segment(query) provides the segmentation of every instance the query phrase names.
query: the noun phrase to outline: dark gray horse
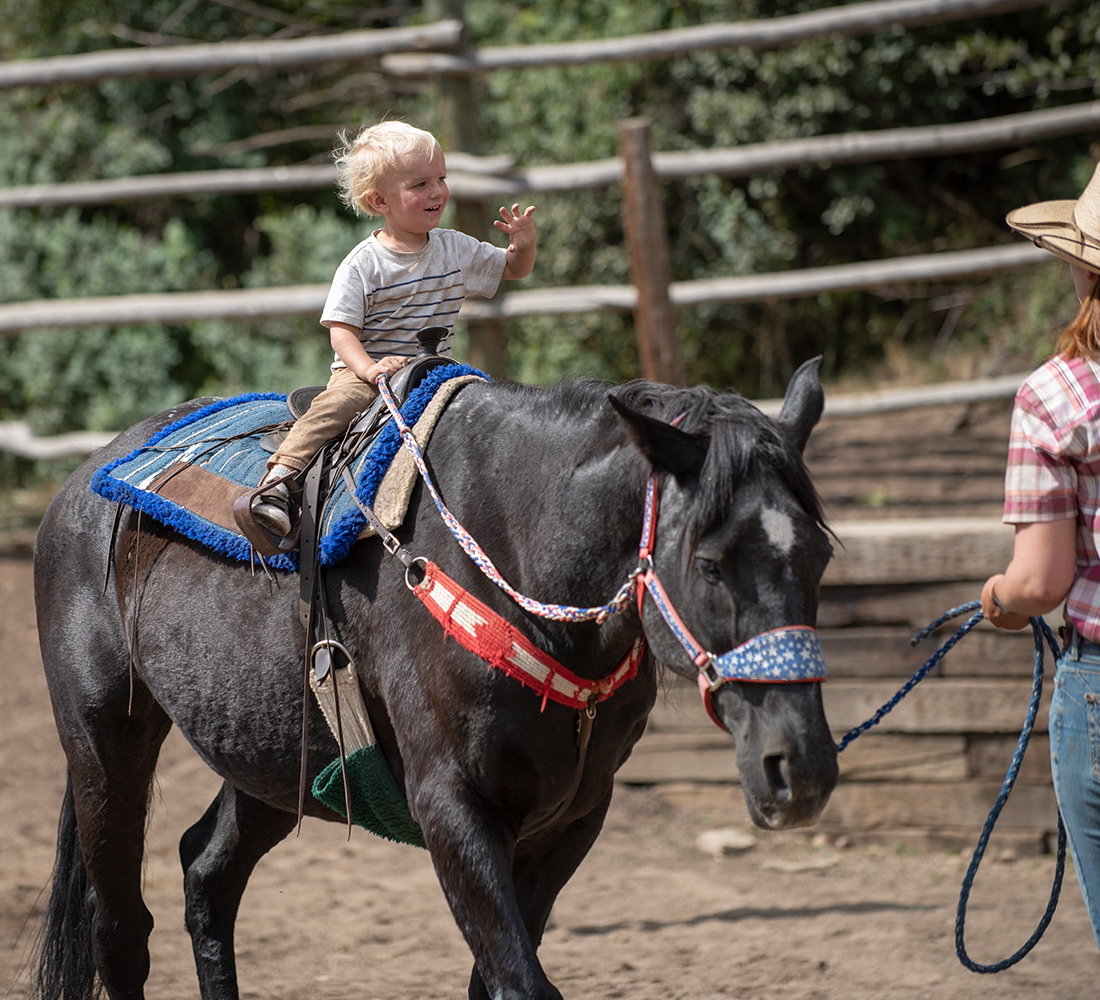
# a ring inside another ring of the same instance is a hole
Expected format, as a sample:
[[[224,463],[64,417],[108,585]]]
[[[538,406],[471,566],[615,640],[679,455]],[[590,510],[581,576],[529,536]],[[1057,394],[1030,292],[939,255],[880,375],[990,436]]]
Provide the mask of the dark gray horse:
[[[102,984],[111,1000],[138,1000],[147,977],[152,919],[140,896],[144,833],[157,752],[173,724],[225,783],[206,813],[181,839],[187,913],[203,1000],[238,997],[232,932],[239,903],[255,863],[295,827],[299,792],[303,641],[295,574],[253,572],[128,511],[114,553],[110,550],[115,507],[88,489],[92,472],[199,405],[193,402],[131,428],[77,471],[62,488],[42,521],[35,553],[36,603],[43,659],[69,774],[37,983],[41,997],[85,1000]],[[767,630],[815,623],[820,578],[832,551],[800,453],[824,405],[815,362],[796,373],[777,422],[733,394],[639,383],[616,388],[588,381],[543,389],[492,383],[467,386],[450,401],[426,456],[448,506],[518,591],[541,600],[588,606],[607,601],[637,569],[646,482],[655,470],[661,499],[652,561],[681,620],[705,649],[720,654]],[[476,960],[468,992],[474,998],[557,998],[535,954],[555,899],[601,830],[617,770],[642,734],[657,694],[657,664],[693,679],[698,671],[648,597],[600,623],[547,621],[522,610],[469,561],[419,485],[398,536],[411,552],[426,557],[567,669],[588,680],[608,676],[643,633],[648,647],[635,675],[598,704],[578,785],[578,710],[543,698],[448,638],[406,586],[403,567],[374,539],[357,543],[348,558],[325,573],[333,624],[358,663],[359,683],[384,756],[421,829],[447,900]],[[755,822],[773,829],[810,823],[820,814],[837,779],[836,751],[823,714],[819,684],[728,682],[713,691],[712,708],[736,746],[744,793]],[[308,780],[338,756],[338,749],[315,703],[311,703]],[[306,814],[334,821],[340,816],[307,797]],[[113,561],[112,586],[103,594],[104,569]]]

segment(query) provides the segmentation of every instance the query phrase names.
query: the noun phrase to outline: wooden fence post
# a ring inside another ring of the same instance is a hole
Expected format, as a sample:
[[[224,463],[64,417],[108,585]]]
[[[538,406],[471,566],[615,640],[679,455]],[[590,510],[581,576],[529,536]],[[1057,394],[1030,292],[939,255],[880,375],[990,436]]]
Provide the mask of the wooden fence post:
[[[650,157],[649,124],[645,119],[635,118],[620,122],[620,153],[625,164],[622,205],[624,230],[629,257],[631,280],[638,294],[634,314],[636,334],[639,347],[641,373],[644,378],[679,385],[685,385],[684,363],[676,331],[675,317],[669,295],[671,272],[667,227],[658,185]]]
[[[480,136],[475,89],[478,81],[472,74],[453,77],[442,77],[438,82],[441,121],[445,130],[438,140],[445,152],[459,151],[471,154],[480,153]],[[508,369],[504,321],[496,318],[467,319],[467,363],[498,379],[508,378]],[[455,229],[481,240],[488,240],[498,232],[491,224],[489,203],[481,199],[455,198]],[[464,21],[464,0],[433,0],[430,8],[435,16]]]

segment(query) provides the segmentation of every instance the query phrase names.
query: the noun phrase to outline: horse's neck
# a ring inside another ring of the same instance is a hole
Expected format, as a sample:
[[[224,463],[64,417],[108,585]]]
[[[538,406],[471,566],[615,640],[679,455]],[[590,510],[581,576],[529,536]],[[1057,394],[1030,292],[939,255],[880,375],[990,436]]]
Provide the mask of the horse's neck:
[[[637,564],[647,466],[640,452],[625,444],[615,421],[599,421],[559,412],[548,419],[504,394],[502,406],[491,387],[458,396],[430,439],[429,458],[443,479],[443,493],[457,517],[512,587],[536,602],[600,608],[612,600],[628,582]],[[537,628],[550,642],[554,655],[582,677],[594,679],[613,671],[641,630],[632,600],[625,608],[602,623],[546,620]],[[461,570],[457,580],[473,581],[479,571],[470,563]]]
[[[618,594],[636,568],[642,531],[646,467],[640,455],[618,448],[578,456],[575,451],[547,456],[546,472],[524,484],[526,495],[515,509],[522,512],[511,528],[522,535],[527,548],[523,564],[535,570],[530,576],[533,592],[559,595],[559,600],[582,606],[604,606]],[[632,600],[622,613],[615,614],[592,632],[567,624],[558,639],[578,644],[574,651],[586,650],[580,659],[588,669],[577,667],[582,676],[595,676],[611,666],[601,659],[630,643],[641,633]]]
[[[619,442],[605,442],[583,437],[584,427],[578,427],[575,438],[532,435],[530,439],[513,444],[516,465],[534,459],[543,470],[521,486],[529,492],[530,510],[541,510],[543,520],[558,535],[565,533],[575,536],[606,559],[620,552],[629,559],[635,555],[640,534],[647,468],[644,459],[632,448],[623,448]]]
[[[640,537],[647,466],[642,454],[627,445],[615,422],[595,421],[583,415],[558,414],[551,420],[537,419],[507,396],[499,408],[490,396],[472,417],[458,422],[440,453],[463,465],[461,489],[481,494],[482,529],[494,537],[501,550],[513,549],[522,564],[546,579],[537,581],[564,586],[585,585],[597,593],[619,586],[635,565]]]

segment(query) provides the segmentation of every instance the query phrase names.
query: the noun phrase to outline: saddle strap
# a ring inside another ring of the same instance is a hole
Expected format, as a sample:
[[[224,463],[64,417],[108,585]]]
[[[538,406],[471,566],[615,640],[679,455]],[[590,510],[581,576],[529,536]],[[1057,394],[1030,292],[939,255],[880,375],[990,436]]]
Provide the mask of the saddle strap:
[[[314,638],[317,586],[317,521],[320,513],[316,510],[323,459],[316,458],[307,471],[300,517],[300,536],[301,544],[299,568],[299,614],[306,633],[306,654],[303,658],[301,757],[298,810],[299,832],[302,823],[307,783],[311,660],[309,653]]]
[[[307,642],[312,644],[313,638],[310,621],[310,615],[316,601],[319,564],[319,528],[321,517],[321,482],[325,459],[324,448],[307,468],[303,486],[299,530],[299,614],[302,626],[307,630]]]
[[[564,815],[573,803],[582,783],[585,763],[596,713],[594,703],[579,712],[577,727],[578,760],[573,782],[566,796],[550,816],[528,828],[522,828],[517,839],[519,841],[529,840],[555,825]]]
[[[341,702],[341,687],[333,654],[340,651],[348,661],[348,672],[358,700],[347,707],[353,720],[361,707],[363,718],[367,714],[359,695],[353,659],[344,647],[331,638],[327,600],[319,559],[319,527],[328,448],[323,448],[312,461],[306,472],[300,523],[299,616],[305,629],[306,644],[303,663],[302,726],[298,818],[299,830],[303,818],[307,784],[310,695],[316,684],[330,681],[328,692],[332,710],[318,695],[318,700],[338,744],[349,834],[351,830],[350,792],[347,779],[344,723],[346,711]],[[367,721],[368,741],[374,736]]]
[[[397,538],[383,523],[377,516],[372,508],[358,497],[356,492],[357,488],[351,470],[345,465],[341,470],[341,474],[347,487],[349,495],[360,511],[374,530],[388,553],[395,556],[408,570],[418,562],[401,544]]]

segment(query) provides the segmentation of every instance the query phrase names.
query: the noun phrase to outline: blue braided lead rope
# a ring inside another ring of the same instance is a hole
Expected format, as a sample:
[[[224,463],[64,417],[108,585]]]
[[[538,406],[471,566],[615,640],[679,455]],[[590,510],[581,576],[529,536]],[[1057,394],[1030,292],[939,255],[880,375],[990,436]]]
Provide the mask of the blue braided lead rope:
[[[989,974],[1002,971],[1017,963],[1032,950],[1044,933],[1054,914],[1058,901],[1064,876],[1066,849],[1066,835],[1060,812],[1058,818],[1058,838],[1055,875],[1047,907],[1037,927],[1025,944],[1010,957],[992,964],[984,965],[974,962],[967,953],[964,942],[966,910],[969,894],[994,826],[1013,786],[1031,735],[1042,692],[1044,647],[1044,638],[1056,659],[1058,654],[1057,645],[1049,627],[1042,618],[1031,617],[1030,621],[1033,629],[1035,641],[1033,687],[1026,720],[1008,771],[997,800],[986,821],[962,885],[956,918],[955,933],[956,953],[961,963],[972,972]]]
[[[1027,714],[1010,766],[997,799],[987,818],[961,888],[955,927],[956,953],[961,963],[971,971],[979,973],[996,973],[1011,967],[1028,954],[1043,935],[1055,912],[1064,877],[1066,848],[1066,835],[1060,812],[1058,818],[1058,838],[1055,875],[1047,908],[1036,929],[1026,943],[1010,957],[990,965],[975,963],[967,953],[964,941],[966,909],[971,889],[994,827],[1014,784],[1032,733],[1042,691],[1044,650],[1044,639],[1056,660],[1058,653],[1057,644],[1049,627],[1041,617],[1031,617],[1030,622],[1033,630],[1035,647],[1032,691]],[[979,601],[975,600],[949,610],[918,632],[910,642],[915,645],[930,635],[946,622],[969,612],[974,613],[913,676],[890,701],[884,705],[868,720],[845,735],[838,746],[838,752],[842,751],[856,738],[880,722],[939,662],[954,645],[983,619]]]
[[[880,722],[939,662],[961,638],[974,628],[983,617],[979,609],[910,679],[902,688],[867,721],[849,731],[838,745],[838,752],[842,752],[853,740]],[[945,622],[966,612],[980,607],[980,601],[973,601],[950,610],[920,631],[911,641],[911,645],[915,645]]]

